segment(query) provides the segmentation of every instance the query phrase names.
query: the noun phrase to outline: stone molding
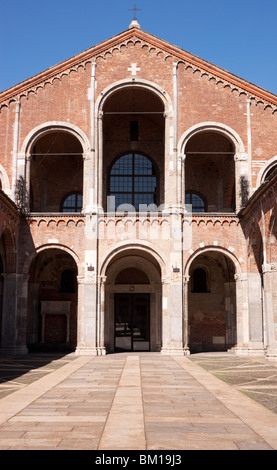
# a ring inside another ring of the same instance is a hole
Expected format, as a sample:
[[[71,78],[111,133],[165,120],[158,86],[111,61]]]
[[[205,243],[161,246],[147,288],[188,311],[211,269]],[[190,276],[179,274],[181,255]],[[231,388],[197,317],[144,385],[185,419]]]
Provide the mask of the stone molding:
[[[277,272],[277,263],[270,263],[262,265],[262,272],[265,273]]]

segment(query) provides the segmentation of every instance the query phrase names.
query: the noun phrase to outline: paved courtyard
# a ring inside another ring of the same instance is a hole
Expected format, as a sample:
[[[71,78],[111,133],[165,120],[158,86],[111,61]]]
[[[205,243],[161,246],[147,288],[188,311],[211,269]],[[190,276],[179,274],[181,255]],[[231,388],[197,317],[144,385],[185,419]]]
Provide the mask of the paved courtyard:
[[[140,450],[277,450],[277,365],[260,358],[243,358],[228,354],[197,354],[189,357],[163,356],[158,353],[125,353],[98,357],[76,356],[72,354],[61,356],[31,354],[23,358],[0,357],[0,450]]]

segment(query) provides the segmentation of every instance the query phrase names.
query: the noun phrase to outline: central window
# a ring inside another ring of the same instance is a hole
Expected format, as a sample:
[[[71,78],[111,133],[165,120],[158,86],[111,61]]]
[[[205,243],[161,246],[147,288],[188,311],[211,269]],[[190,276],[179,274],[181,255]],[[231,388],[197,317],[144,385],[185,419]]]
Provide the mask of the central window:
[[[149,157],[133,152],[131,153],[125,154],[116,159],[116,160],[112,166],[109,179],[109,196],[113,196],[115,199],[115,210],[119,209],[125,211],[130,211],[130,205],[137,211],[142,210],[146,210],[146,206],[153,204],[157,204],[156,200],[157,178],[155,169],[153,164]]]

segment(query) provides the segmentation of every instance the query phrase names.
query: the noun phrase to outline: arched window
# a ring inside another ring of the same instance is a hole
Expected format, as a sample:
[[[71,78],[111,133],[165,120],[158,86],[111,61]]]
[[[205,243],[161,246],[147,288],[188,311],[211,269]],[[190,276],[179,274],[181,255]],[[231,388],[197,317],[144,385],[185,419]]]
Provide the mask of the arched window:
[[[196,268],[193,272],[193,276],[192,291],[196,293],[203,293],[208,292],[207,283],[207,274],[205,269],[201,268]]]
[[[73,271],[71,270],[65,270],[61,272],[60,287],[60,291],[64,293],[74,293],[75,289],[75,276]]]
[[[189,190],[186,194],[185,199],[185,204],[187,205],[191,205],[191,208],[192,212],[206,212],[207,208],[205,198],[199,193],[194,192]]]
[[[78,192],[74,192],[67,195],[63,198],[61,205],[61,212],[81,212],[82,208],[83,199],[82,195]]]
[[[136,211],[146,209],[142,207],[142,205],[147,206],[151,204],[157,204],[156,199],[157,177],[154,165],[148,157],[132,152],[119,157],[112,166],[109,177],[109,196],[113,196],[115,199],[115,210],[121,205],[120,209],[124,210],[130,210],[129,206],[133,206]],[[126,204],[126,209],[124,207]]]

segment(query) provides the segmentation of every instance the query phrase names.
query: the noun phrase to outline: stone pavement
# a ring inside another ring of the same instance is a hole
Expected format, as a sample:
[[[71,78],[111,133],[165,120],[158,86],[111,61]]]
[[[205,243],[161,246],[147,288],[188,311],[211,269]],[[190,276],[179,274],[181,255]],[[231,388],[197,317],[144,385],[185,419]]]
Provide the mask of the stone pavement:
[[[189,357],[163,356],[158,353],[124,353],[97,357],[77,356],[73,354],[57,357],[30,354],[24,358],[0,358],[0,450],[76,450],[121,451],[135,450],[139,451],[224,450],[277,450],[277,415],[276,390],[277,364],[262,359],[242,358],[228,354],[206,355],[193,355]],[[265,393],[266,398],[262,404],[244,394],[252,392],[261,397]]]

